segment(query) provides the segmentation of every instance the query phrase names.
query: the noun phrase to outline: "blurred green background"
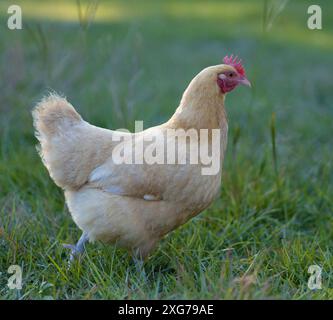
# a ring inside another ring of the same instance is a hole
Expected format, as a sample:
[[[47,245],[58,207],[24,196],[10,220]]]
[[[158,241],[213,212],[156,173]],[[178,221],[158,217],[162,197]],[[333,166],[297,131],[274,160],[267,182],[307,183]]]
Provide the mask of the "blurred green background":
[[[153,298],[252,298],[260,297],[295,298],[332,297],[332,256],[331,249],[333,237],[332,201],[333,39],[333,2],[317,0],[323,11],[323,30],[308,30],[307,25],[307,10],[313,1],[256,0],[210,1],[197,0],[163,1],[159,0],[129,1],[40,1],[34,0],[15,1],[23,10],[23,31],[10,31],[6,26],[10,1],[5,0],[0,2],[0,210],[0,265],[4,270],[12,263],[23,264],[28,271],[25,290],[17,295],[0,284],[0,292],[3,298],[122,298],[126,297]],[[37,155],[30,111],[36,102],[51,89],[63,93],[87,121],[102,127],[133,129],[134,120],[144,120],[145,128],[166,121],[173,113],[187,84],[204,67],[220,63],[227,53],[241,57],[253,86],[252,90],[241,88],[228,95],[226,103],[230,131],[221,196],[213,207],[167,239],[148,264],[148,274],[153,275],[149,282],[140,278],[136,283],[143,291],[124,285],[127,272],[134,272],[130,264],[114,264],[127,259],[125,254],[101,245],[90,249],[89,266],[70,281],[65,266],[59,263],[65,258],[59,242],[74,242],[79,234],[65,208],[62,192],[55,187]],[[324,267],[326,288],[314,293],[307,289],[307,266],[318,263]],[[248,285],[233,281],[254,274],[256,281]],[[224,248],[235,248],[233,260]],[[47,285],[40,290],[41,277]],[[99,283],[105,275],[109,280]],[[228,270],[226,261],[234,267]],[[180,281],[177,273],[184,272]],[[221,273],[226,275],[220,284]],[[260,263],[253,271],[253,263]],[[213,269],[207,271],[207,263]]]

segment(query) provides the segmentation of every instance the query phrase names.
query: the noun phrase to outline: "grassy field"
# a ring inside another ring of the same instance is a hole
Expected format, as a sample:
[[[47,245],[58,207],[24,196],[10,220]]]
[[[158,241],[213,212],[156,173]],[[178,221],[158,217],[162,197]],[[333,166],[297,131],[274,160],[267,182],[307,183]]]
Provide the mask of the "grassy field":
[[[79,19],[77,1],[15,1],[23,6],[23,31],[11,31],[6,28],[7,9],[11,2],[6,0],[0,3],[0,269],[0,299],[190,299],[270,299],[333,299],[333,293],[333,158],[332,154],[333,124],[333,4],[328,1],[318,0],[323,10],[323,31],[307,30],[307,8],[313,1],[289,1],[276,18],[266,8],[284,1],[198,1],[101,1],[93,20],[93,10],[86,12],[87,2],[83,2]],[[30,111],[35,103],[50,89],[64,93],[86,120],[100,126],[112,128],[133,128],[134,120],[144,120],[145,127],[167,120],[174,111],[187,84],[203,67],[220,63],[223,56],[231,53],[238,54],[244,61],[253,90],[238,89],[227,97],[230,134],[220,198],[206,211],[164,239],[145,265],[145,273],[138,273],[128,254],[124,251],[100,244],[88,245],[82,264],[67,270],[67,252],[60,244],[76,242],[81,233],[73,223],[65,205],[63,193],[51,181],[36,152]],[[23,290],[9,290],[7,286],[7,269],[12,263],[23,267]],[[322,289],[314,291],[308,289],[309,265],[319,265],[322,269]]]

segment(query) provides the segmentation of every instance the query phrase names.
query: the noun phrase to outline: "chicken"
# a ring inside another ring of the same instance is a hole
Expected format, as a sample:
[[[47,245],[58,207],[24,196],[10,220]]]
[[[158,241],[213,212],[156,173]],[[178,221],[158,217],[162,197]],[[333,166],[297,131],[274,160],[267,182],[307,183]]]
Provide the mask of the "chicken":
[[[75,223],[84,232],[77,245],[67,245],[72,251],[72,258],[83,250],[86,240],[92,242],[96,240],[126,248],[133,254],[143,259],[152,252],[161,238],[207,208],[218,194],[220,189],[222,165],[227,142],[228,123],[224,107],[225,95],[240,84],[250,86],[241,62],[231,56],[224,58],[223,64],[209,67],[201,71],[189,84],[173,116],[165,123],[140,132],[130,133],[108,130],[94,126],[83,120],[70,103],[56,94],[51,94],[38,103],[33,112],[34,125],[36,130],[36,136],[40,142],[39,153],[54,182],[64,190],[67,205]],[[208,153],[205,159],[198,153],[191,153],[192,149],[197,151],[199,146],[200,152],[206,149]],[[156,161],[158,150],[164,161]],[[215,165],[208,168],[207,156]],[[178,142],[173,152],[168,152],[177,140]],[[123,162],[119,161],[123,153]],[[119,152],[121,146],[124,153]]]

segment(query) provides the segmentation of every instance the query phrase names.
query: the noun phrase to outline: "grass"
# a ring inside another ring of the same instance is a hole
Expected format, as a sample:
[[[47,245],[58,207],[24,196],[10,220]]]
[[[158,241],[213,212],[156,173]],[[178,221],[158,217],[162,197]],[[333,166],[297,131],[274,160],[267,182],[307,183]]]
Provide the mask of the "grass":
[[[323,8],[323,31],[311,31],[306,28],[307,8],[312,1],[289,1],[284,8],[271,1],[99,1],[99,8],[94,12],[94,3],[87,11],[87,2],[80,1],[80,16],[77,1],[40,1],[26,0],[22,3],[24,27],[23,31],[9,31],[4,24],[9,1],[1,1],[0,52],[1,96],[0,105],[0,298],[5,299],[186,299],[192,298],[203,299],[333,299],[333,293],[333,211],[332,139],[333,61],[333,5],[326,1],[317,1]],[[206,211],[164,239],[145,265],[145,273],[138,273],[127,252],[100,244],[88,245],[83,262],[67,271],[67,254],[60,244],[75,242],[80,235],[67,210],[62,192],[51,181],[36,152],[30,111],[33,106],[50,88],[64,93],[88,121],[104,127],[133,129],[134,120],[144,120],[146,127],[162,122],[171,116],[188,82],[203,67],[219,63],[226,53],[235,53],[243,58],[254,90],[238,89],[227,97],[230,133],[220,198]],[[23,290],[9,290],[7,270],[13,263],[23,267]],[[322,266],[322,290],[310,291],[307,286],[309,265]]]

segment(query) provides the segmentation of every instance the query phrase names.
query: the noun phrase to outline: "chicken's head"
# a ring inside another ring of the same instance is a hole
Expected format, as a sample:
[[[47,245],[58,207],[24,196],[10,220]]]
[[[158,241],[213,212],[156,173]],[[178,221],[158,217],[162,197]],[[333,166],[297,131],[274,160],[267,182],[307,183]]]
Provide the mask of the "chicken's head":
[[[238,60],[238,57],[233,58],[233,54],[230,57],[226,56],[223,60],[224,64],[219,66],[220,67],[218,71],[217,78],[217,83],[222,93],[227,93],[231,91],[239,85],[251,86],[250,81],[246,77],[244,68],[240,60]]]

